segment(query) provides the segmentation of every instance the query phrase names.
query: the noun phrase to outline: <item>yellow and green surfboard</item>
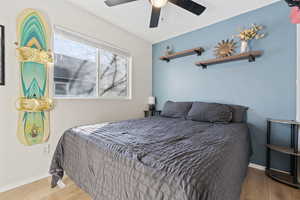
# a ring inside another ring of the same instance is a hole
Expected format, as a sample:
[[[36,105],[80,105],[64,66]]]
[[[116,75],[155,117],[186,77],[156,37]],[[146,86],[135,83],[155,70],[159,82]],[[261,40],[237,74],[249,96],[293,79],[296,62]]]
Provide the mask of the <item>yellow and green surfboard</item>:
[[[52,103],[49,99],[48,82],[48,69],[49,65],[52,61],[52,55],[50,52],[50,38],[51,33],[48,25],[44,17],[39,11],[31,9],[26,9],[19,15],[17,22],[17,32],[18,42],[16,43],[18,46],[20,75],[20,97],[17,103],[19,112],[18,129],[17,136],[21,143],[28,146],[47,142],[50,134],[49,123],[49,111],[52,107]]]

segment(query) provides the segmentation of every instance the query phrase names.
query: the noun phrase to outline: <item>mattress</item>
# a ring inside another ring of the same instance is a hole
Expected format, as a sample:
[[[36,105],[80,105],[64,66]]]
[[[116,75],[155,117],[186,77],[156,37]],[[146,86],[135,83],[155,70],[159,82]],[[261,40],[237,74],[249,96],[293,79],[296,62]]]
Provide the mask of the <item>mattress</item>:
[[[148,118],[76,127],[65,131],[58,144],[51,163],[50,172],[52,176],[52,187],[56,186],[58,180],[62,178],[65,173],[81,188],[89,194],[95,200],[239,200],[241,187],[247,171],[250,152],[250,142],[247,123],[233,123],[225,124],[198,122],[188,120],[160,117]]]

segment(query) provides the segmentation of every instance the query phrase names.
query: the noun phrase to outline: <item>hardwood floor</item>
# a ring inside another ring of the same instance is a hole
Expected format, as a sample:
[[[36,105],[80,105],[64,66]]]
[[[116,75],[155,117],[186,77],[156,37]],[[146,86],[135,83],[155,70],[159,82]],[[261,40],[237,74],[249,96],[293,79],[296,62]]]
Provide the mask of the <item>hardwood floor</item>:
[[[49,189],[50,182],[50,178],[46,178],[36,182],[26,185],[20,187],[0,194],[0,200],[91,200],[91,198],[84,192],[77,187],[70,179],[66,178],[64,180],[65,185],[66,183],[66,188],[62,189],[57,188],[53,189]],[[256,170],[251,168],[249,168],[247,177],[244,183],[242,192],[241,196],[241,200],[300,200],[300,190],[295,189],[274,181],[271,179],[265,176],[263,171]]]
[[[247,177],[244,183],[241,195],[241,200],[300,200],[300,190],[298,190],[275,181],[271,179],[264,175],[264,171],[254,170],[256,169],[249,168]]]

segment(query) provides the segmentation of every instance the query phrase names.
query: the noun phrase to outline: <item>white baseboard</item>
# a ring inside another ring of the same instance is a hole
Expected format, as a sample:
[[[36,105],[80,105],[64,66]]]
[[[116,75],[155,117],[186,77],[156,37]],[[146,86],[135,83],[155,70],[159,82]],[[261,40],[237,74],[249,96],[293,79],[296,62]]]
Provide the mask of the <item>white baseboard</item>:
[[[27,181],[22,181],[18,183],[14,184],[11,184],[0,188],[0,192],[4,192],[21,186],[24,185],[40,180],[45,178],[49,177],[49,174],[45,174],[47,175],[43,175],[38,177],[34,177],[26,180]],[[252,163],[250,163],[249,166],[251,168],[257,169],[258,170],[265,171],[265,166],[260,165]]]
[[[37,177],[32,177],[26,180],[18,182],[18,183],[11,184],[1,187],[0,188],[0,193],[3,192],[5,192],[16,188],[24,185],[29,184],[42,179],[46,178],[50,176],[49,174],[45,174],[47,175],[35,176]]]
[[[265,171],[266,167],[264,166],[252,163],[250,163],[249,166],[251,168],[257,169],[258,170]],[[273,170],[284,173],[288,173],[288,172],[277,169],[271,168]]]
[[[257,169],[258,170],[265,171],[265,168],[267,167],[264,166],[252,163],[250,163],[249,166],[251,168]]]

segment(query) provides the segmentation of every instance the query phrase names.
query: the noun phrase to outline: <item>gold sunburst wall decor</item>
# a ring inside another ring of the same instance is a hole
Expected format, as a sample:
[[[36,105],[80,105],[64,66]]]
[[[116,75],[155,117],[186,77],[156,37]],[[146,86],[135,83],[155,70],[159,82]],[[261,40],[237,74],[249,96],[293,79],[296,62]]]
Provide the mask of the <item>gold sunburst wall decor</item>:
[[[219,58],[221,58],[233,55],[235,52],[236,47],[237,49],[237,43],[233,40],[222,40],[222,41],[218,43],[218,44],[215,48],[214,53],[215,51],[215,56]]]

